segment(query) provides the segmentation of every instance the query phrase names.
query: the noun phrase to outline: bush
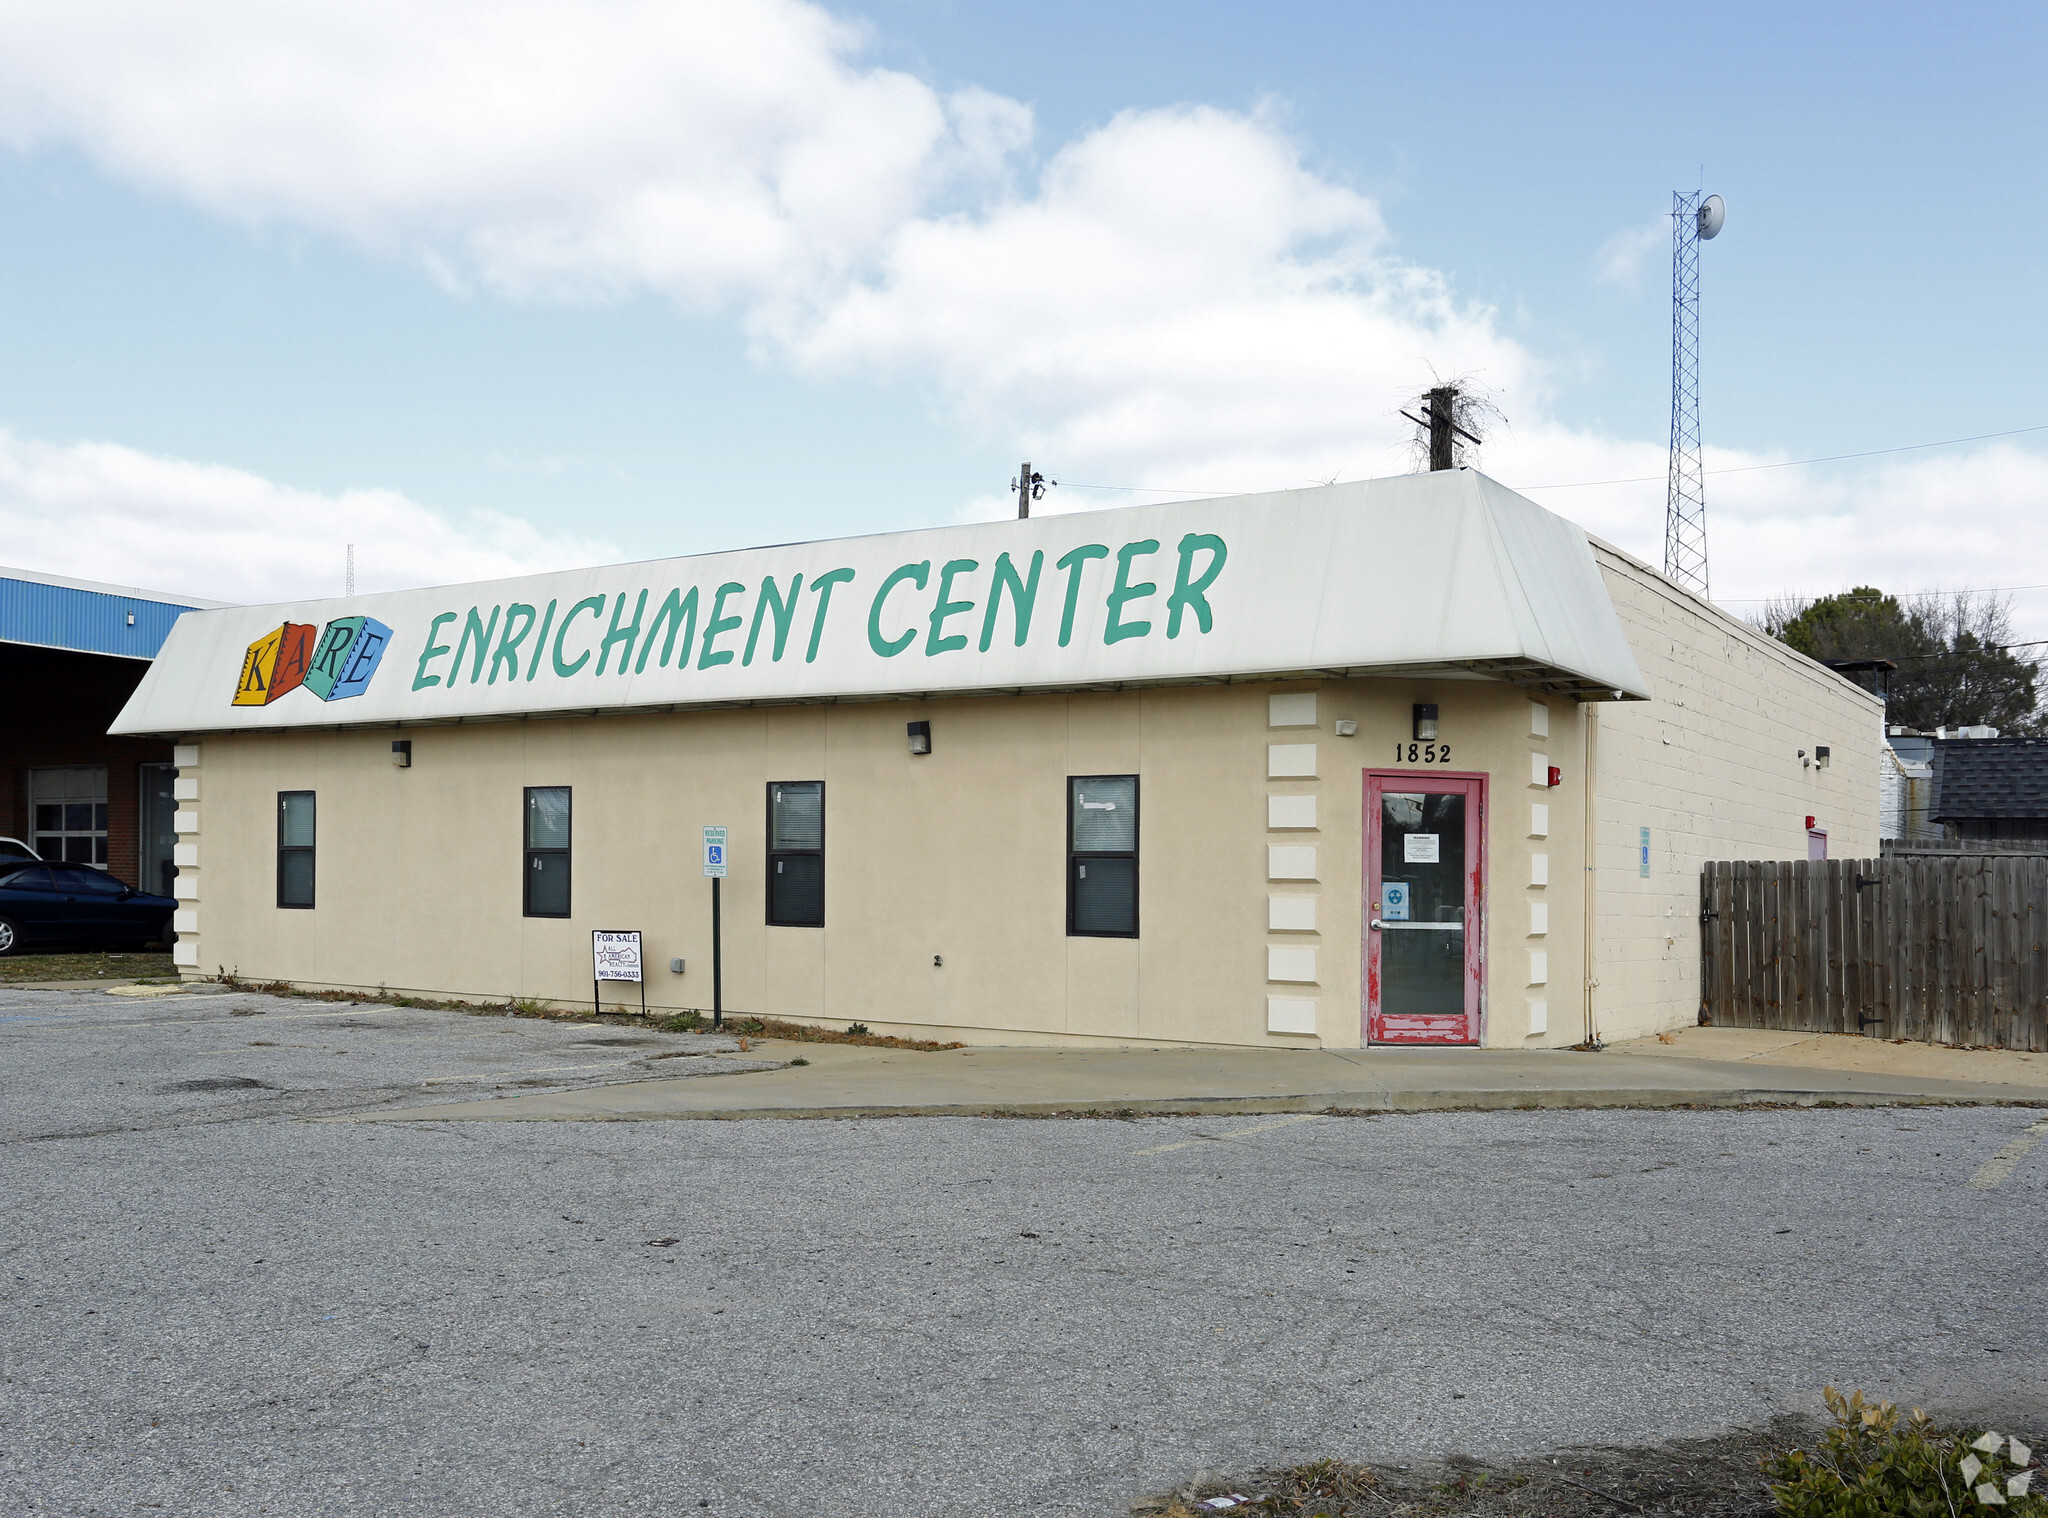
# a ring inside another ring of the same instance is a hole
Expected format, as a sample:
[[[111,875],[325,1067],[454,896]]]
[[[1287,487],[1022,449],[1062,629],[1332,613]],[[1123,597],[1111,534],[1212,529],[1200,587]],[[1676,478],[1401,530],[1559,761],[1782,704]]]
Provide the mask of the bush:
[[[2048,1518],[2048,1500],[2032,1492],[2032,1452],[2023,1442],[1988,1431],[1978,1436],[1940,1430],[1917,1408],[1903,1420],[1892,1403],[1868,1404],[1860,1390],[1847,1397],[1831,1386],[1822,1393],[1834,1422],[1815,1451],[1792,1450],[1763,1461],[1779,1513],[1786,1518],[1951,1518],[2002,1506],[2016,1518]]]

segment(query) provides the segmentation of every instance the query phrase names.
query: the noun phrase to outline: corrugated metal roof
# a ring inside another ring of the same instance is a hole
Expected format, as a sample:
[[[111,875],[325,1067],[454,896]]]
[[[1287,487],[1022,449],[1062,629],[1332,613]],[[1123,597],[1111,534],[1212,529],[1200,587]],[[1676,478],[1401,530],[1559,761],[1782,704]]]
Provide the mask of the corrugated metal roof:
[[[189,597],[173,597],[123,586],[65,579],[33,572],[0,568],[0,641],[147,660],[154,659],[178,617],[186,610],[215,608],[223,604]]]

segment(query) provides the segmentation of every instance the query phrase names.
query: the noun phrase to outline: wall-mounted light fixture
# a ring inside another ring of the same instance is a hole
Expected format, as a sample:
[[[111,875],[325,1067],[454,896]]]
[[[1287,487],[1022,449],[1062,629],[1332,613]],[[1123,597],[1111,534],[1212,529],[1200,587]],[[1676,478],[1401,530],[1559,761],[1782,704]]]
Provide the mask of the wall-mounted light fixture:
[[[1412,707],[1413,721],[1413,738],[1419,742],[1433,742],[1438,738],[1438,705],[1417,703]]]
[[[907,724],[907,730],[909,750],[912,755],[920,756],[930,754],[932,750],[931,729],[929,721],[914,721]]]
[[[412,744],[410,740],[394,740],[391,745],[392,763],[399,768],[410,767],[412,760]]]
[[[1814,753],[1817,767],[1824,769],[1829,767],[1831,751],[1829,746],[1816,746]]]
[[[1806,768],[1810,767],[1813,761],[1809,758],[1805,749],[1802,748],[1797,751],[1797,756],[1801,762],[1802,768]]]
[[[1335,737],[1352,737],[1356,735],[1358,730],[1358,724],[1355,720],[1347,719],[1336,719],[1333,725]]]
[[[669,967],[672,973],[679,974],[685,973],[686,960],[682,958],[671,958]]]

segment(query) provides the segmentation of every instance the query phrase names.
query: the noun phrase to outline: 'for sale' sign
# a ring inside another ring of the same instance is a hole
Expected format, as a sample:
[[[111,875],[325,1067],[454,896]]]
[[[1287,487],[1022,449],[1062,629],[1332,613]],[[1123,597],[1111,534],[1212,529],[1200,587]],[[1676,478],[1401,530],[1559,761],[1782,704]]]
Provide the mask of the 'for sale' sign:
[[[641,933],[637,931],[597,930],[592,933],[594,980],[639,983],[642,979]]]

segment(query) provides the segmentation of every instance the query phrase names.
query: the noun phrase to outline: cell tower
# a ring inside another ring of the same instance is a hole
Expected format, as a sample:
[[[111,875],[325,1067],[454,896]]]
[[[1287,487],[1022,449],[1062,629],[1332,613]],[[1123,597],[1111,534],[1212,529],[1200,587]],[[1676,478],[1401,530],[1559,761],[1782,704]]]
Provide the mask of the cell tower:
[[[1672,368],[1670,443],[1664,573],[1668,579],[1706,596],[1709,587],[1698,387],[1699,300],[1699,244],[1716,236],[1725,221],[1725,204],[1720,196],[1673,192],[1673,225]]]

